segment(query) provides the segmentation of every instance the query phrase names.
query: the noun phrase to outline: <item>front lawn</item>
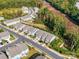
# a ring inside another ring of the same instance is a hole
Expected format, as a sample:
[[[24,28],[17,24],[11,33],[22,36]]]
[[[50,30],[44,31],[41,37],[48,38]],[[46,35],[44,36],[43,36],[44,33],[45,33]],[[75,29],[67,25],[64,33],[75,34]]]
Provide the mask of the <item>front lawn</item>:
[[[0,29],[0,33],[3,32],[5,31],[2,29]]]
[[[29,35],[29,37],[33,38],[33,39],[37,37],[34,35]]]
[[[8,43],[7,40],[2,40],[1,44],[4,45]]]
[[[14,35],[12,34],[10,34],[10,40],[12,41],[16,39]]]

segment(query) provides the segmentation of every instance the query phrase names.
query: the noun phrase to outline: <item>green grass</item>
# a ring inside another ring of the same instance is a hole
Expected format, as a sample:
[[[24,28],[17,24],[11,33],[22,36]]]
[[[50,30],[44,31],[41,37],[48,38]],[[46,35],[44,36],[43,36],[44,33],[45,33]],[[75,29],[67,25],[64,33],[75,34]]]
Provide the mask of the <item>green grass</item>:
[[[29,35],[29,37],[33,38],[33,39],[37,37],[34,35]]]
[[[50,43],[51,47],[51,48],[55,48],[61,46],[59,45],[63,44],[63,41],[60,39],[56,39]]]
[[[0,32],[4,32],[4,30],[2,29],[0,29]]]
[[[7,40],[2,40],[2,45],[6,44],[7,42]]]
[[[45,43],[41,40],[39,40],[40,43]]]
[[[25,35],[29,34],[25,32],[24,32]]]
[[[79,18],[78,13],[79,15],[79,11],[78,7],[77,9],[75,5],[78,0],[48,0],[46,1],[50,2],[51,5],[55,8],[59,10],[63,13],[65,13],[69,18],[70,16],[71,20],[73,20],[75,22],[79,25]]]
[[[10,34],[10,39],[11,41],[15,40],[15,36],[12,34]]]
[[[0,9],[9,8],[19,7],[17,8],[24,6],[31,6],[29,7],[34,6],[36,6],[35,0],[0,0]],[[36,2],[37,2],[37,1],[36,0]]]
[[[79,52],[78,54],[79,50],[78,52],[74,52],[71,51],[64,47],[64,45],[61,47],[60,47],[62,43],[63,45],[63,40],[61,39],[57,39],[53,41],[52,41],[49,46],[50,48],[55,50],[62,54],[69,55],[73,55],[73,52],[75,54],[74,55],[79,56]]]
[[[21,10],[21,8],[6,8],[8,9],[4,9],[0,10],[0,16],[2,16],[6,19],[11,19],[17,17],[24,15],[23,14]]]

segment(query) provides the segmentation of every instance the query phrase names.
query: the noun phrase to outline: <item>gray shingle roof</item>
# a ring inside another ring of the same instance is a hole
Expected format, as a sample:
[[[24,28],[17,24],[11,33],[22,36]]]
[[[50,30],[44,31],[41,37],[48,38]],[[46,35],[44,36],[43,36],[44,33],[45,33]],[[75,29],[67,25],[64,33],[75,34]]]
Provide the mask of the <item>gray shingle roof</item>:
[[[43,31],[42,30],[38,30],[35,34],[38,39],[41,39],[42,35],[43,35]]]
[[[28,21],[29,20],[33,20],[31,16],[29,15],[21,17],[21,20]]]
[[[8,59],[6,55],[2,52],[0,52],[0,59]]]
[[[26,44],[22,43],[18,43],[12,46],[7,48],[6,51],[9,55],[11,57],[13,57],[19,54],[23,51],[27,50],[28,48]]]
[[[18,23],[13,26],[13,27],[18,30],[22,30],[25,26],[25,25],[21,23]]]
[[[23,32],[28,32],[28,31],[30,27],[31,26],[26,25],[23,29]]]
[[[20,23],[20,18],[15,18],[13,19],[4,21],[4,24],[8,26],[15,25],[13,24]]]
[[[7,31],[0,33],[0,39],[2,40],[3,39],[7,39],[10,35],[11,34]]]
[[[55,36],[52,34],[48,33],[46,38],[45,43],[49,43],[55,39]]]
[[[15,22],[21,19],[19,18],[15,18],[13,19],[12,19],[4,21],[4,22],[8,23]]]
[[[31,34],[35,34],[38,29],[37,29],[33,27],[29,27],[28,31],[30,35]]]
[[[42,41],[44,42],[47,36],[47,34],[48,33],[44,32],[41,38]]]

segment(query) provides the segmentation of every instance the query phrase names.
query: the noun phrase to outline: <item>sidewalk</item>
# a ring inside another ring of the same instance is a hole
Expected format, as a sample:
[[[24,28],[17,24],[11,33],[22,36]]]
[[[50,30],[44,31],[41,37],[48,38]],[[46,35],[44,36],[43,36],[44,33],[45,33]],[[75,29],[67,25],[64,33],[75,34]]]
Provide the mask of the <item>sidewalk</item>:
[[[0,24],[0,26],[1,26],[9,30],[19,34],[20,35],[28,38],[28,39],[33,41],[34,42],[36,43],[45,48],[48,48],[39,44],[41,43],[38,42],[35,42],[36,41],[32,40],[32,38],[29,37],[21,33],[19,33],[15,31],[14,30],[7,27]],[[63,56],[61,55],[55,51],[53,50],[47,49],[50,51],[51,51],[61,57]],[[36,49],[38,49],[37,47]],[[41,51],[41,50],[40,49],[40,51]]]

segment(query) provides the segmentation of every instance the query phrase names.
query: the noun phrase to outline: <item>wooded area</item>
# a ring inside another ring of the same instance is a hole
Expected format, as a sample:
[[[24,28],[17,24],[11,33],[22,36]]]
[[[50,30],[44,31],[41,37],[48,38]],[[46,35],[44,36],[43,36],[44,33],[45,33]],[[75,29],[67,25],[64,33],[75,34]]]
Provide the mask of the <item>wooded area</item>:
[[[77,1],[79,0],[45,0],[48,2],[54,7],[59,10],[63,13],[64,13],[69,17],[73,20],[71,21],[75,21],[77,25],[78,24],[79,26],[79,8],[78,10],[76,6],[75,6]]]

